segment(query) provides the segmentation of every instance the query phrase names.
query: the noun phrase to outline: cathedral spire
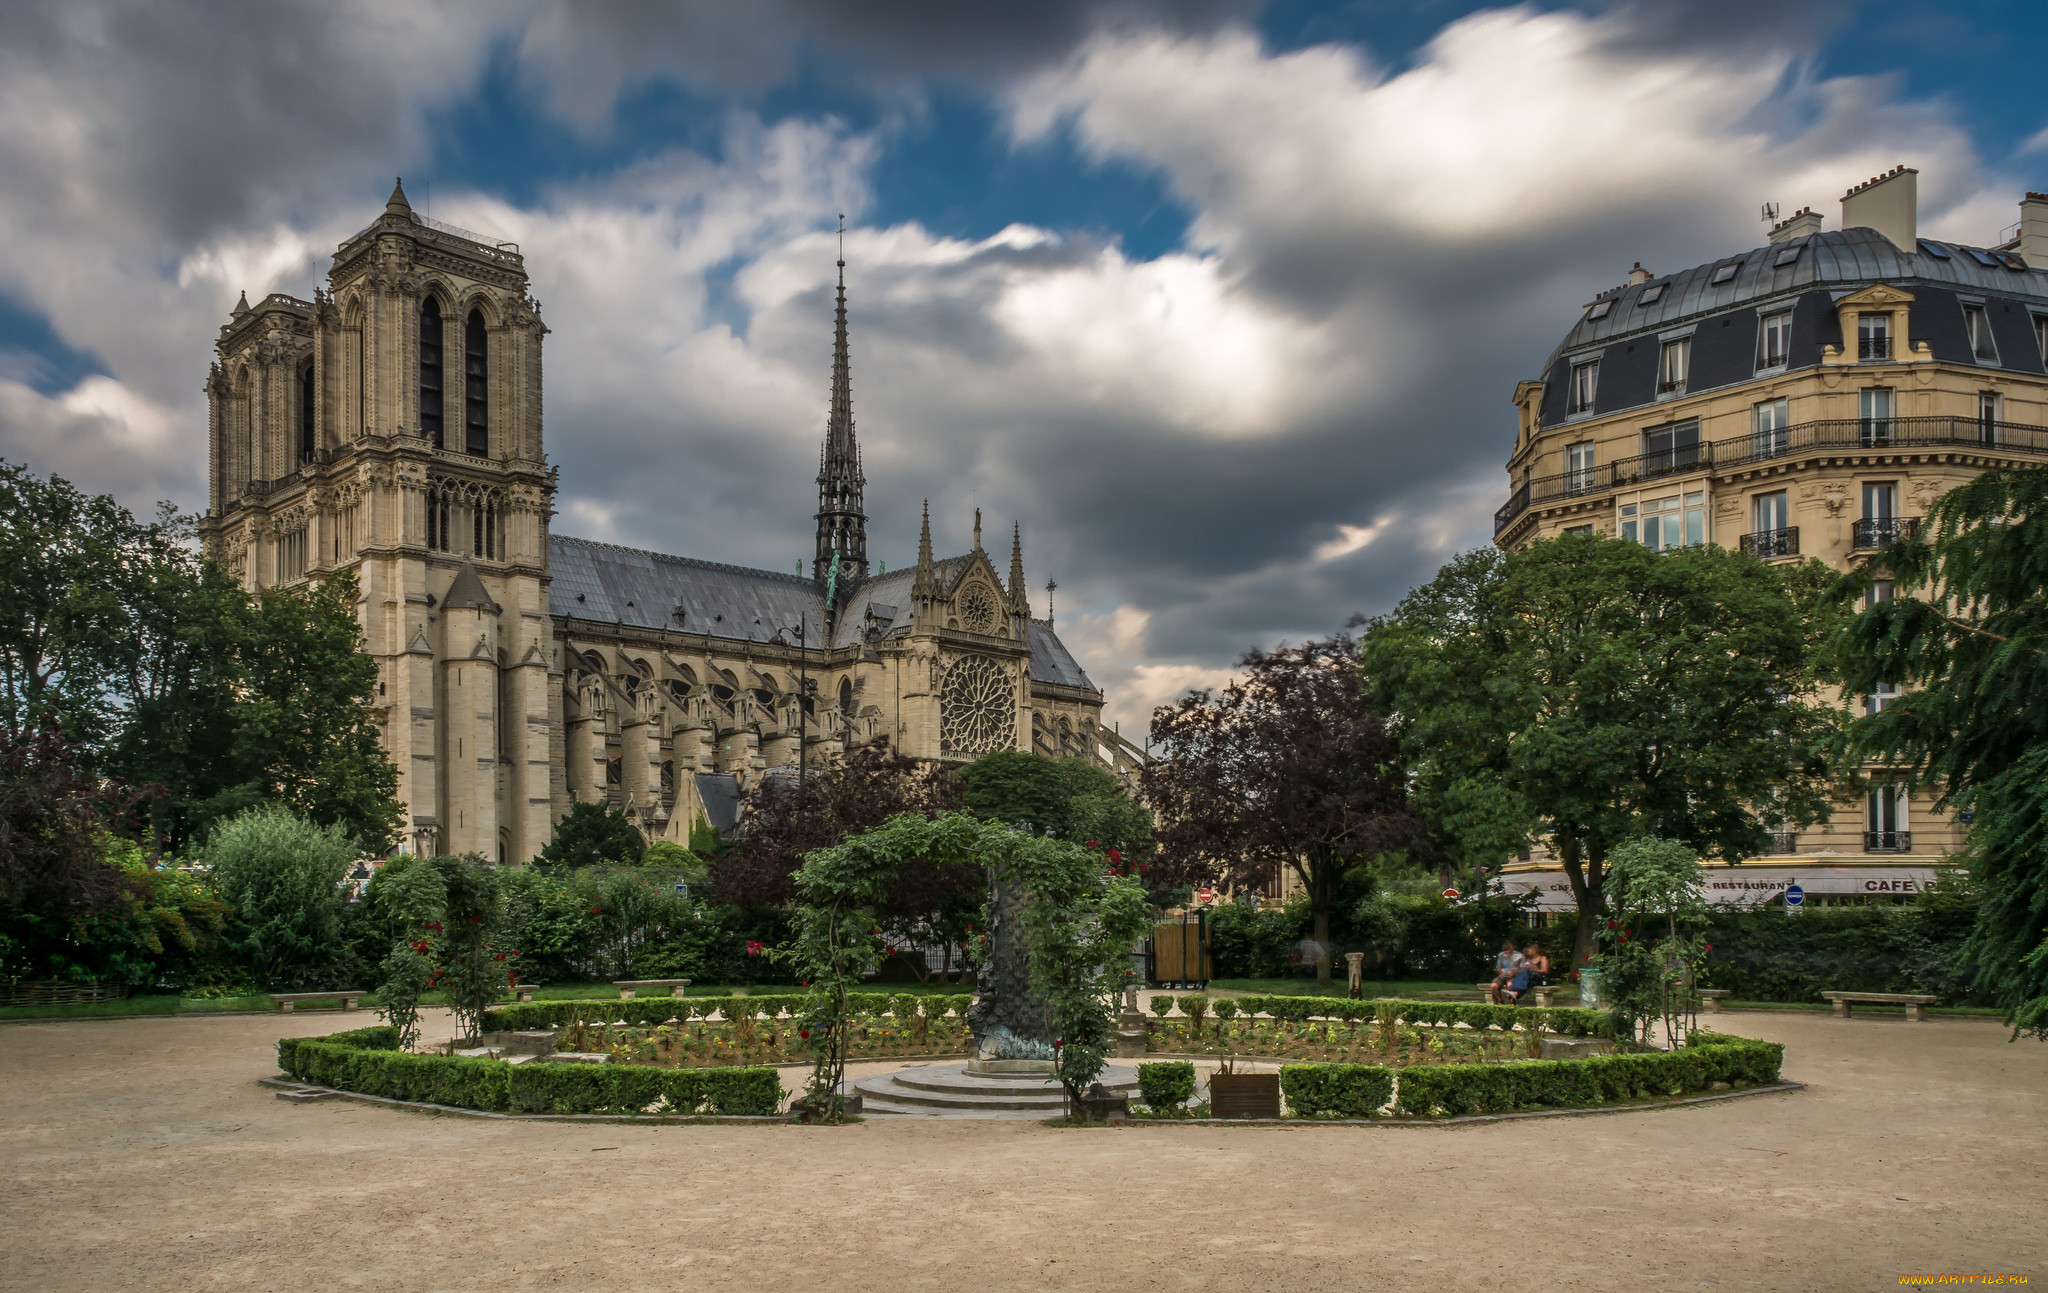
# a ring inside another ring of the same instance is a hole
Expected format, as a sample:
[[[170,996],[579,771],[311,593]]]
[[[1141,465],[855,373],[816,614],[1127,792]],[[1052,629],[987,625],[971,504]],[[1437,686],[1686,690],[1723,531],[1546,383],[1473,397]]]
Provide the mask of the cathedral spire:
[[[819,501],[814,577],[821,580],[836,555],[844,581],[850,583],[865,577],[868,569],[863,501],[864,479],[851,408],[850,367],[844,274],[843,215],[841,216],[831,401],[818,481]]]
[[[931,537],[928,498],[924,503],[916,571],[913,587],[913,599],[924,600],[934,598],[937,594],[937,584]]]
[[[1010,598],[1015,613],[1028,618],[1030,607],[1026,588],[1021,543],[1021,525],[1013,522],[1013,544],[1008,581]]]

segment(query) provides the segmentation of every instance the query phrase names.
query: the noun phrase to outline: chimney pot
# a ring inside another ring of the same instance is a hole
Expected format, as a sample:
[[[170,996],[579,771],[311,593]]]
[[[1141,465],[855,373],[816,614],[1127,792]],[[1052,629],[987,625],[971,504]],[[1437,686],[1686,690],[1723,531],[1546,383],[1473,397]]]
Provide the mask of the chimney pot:
[[[1913,252],[1917,245],[1917,170],[1901,165],[1848,191],[1842,199],[1842,224],[1844,229],[1867,228],[1879,233],[1901,251]]]

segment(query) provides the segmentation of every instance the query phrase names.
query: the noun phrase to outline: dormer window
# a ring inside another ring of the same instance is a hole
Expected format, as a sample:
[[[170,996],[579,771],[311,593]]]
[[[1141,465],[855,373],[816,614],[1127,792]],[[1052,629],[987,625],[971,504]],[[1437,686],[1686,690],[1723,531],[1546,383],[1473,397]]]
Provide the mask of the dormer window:
[[[1783,249],[1778,252],[1773,263],[1774,268],[1783,268],[1794,264],[1798,259],[1803,249],[1804,244],[1797,244]]]
[[[1862,313],[1858,317],[1858,361],[1886,361],[1892,357],[1890,328],[1891,316],[1887,314]]]
[[[1690,337],[1664,342],[1661,350],[1659,390],[1663,393],[1679,393],[1685,389],[1689,366]]]
[[[1974,248],[1963,248],[1966,253],[1982,267],[1995,269],[2001,267],[2001,263],[1997,257],[1987,251]]]
[[[1572,366],[1571,413],[1585,413],[1593,411],[1597,395],[1599,363],[1597,359]]]
[[[1951,259],[1949,252],[1939,244],[1930,242],[1926,240],[1918,240],[1918,247],[1921,252],[1937,260],[1947,261]]]
[[[1710,285],[1716,286],[1724,284],[1732,280],[1740,268],[1740,262],[1729,262],[1716,268],[1710,280]]]
[[[1789,341],[1792,318],[1792,311],[1781,311],[1764,316],[1761,322],[1759,342],[1758,369],[1765,369],[1783,367],[1789,362]]]
[[[1594,302],[1587,316],[1588,320],[1597,320],[1605,318],[1610,313],[1613,303],[1611,299]]]
[[[1998,356],[1985,308],[1981,305],[1964,304],[1963,311],[1966,333],[1973,356],[1979,363],[1998,363]]]
[[[1662,283],[1654,283],[1645,288],[1638,300],[1638,307],[1644,307],[1655,303],[1660,300],[1666,285]]]

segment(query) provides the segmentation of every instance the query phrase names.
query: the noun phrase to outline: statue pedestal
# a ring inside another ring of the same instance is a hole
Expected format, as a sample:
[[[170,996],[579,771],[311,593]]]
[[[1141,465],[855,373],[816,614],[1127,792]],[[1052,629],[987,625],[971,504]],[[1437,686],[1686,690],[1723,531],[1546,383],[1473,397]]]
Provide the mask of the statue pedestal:
[[[966,1073],[977,1075],[1032,1076],[1055,1077],[1057,1072],[1056,1062],[1051,1060],[1009,1059],[985,1060],[976,1059],[967,1062]]]

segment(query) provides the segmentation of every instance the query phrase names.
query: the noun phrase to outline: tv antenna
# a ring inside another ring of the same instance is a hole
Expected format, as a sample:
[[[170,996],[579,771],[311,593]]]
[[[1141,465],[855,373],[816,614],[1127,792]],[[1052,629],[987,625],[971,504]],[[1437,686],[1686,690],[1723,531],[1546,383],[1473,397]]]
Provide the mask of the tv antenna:
[[[1761,208],[1761,221],[1768,225],[1774,224],[1779,220],[1781,208],[1779,203],[1773,202],[1764,202]]]

